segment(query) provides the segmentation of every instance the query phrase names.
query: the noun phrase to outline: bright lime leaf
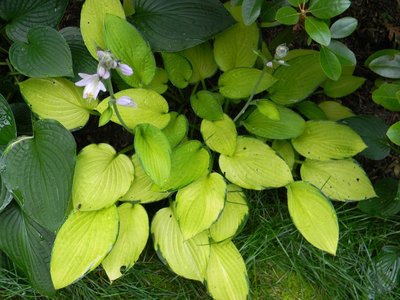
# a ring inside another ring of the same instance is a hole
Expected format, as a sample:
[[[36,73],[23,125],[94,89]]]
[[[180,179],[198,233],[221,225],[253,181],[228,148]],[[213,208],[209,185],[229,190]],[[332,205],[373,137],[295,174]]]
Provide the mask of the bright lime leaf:
[[[147,85],[146,84],[145,88],[148,89],[155,91],[160,94],[161,94],[165,93],[168,89],[168,84],[167,86],[168,80],[168,75],[166,71],[162,68],[157,67],[156,70],[155,76],[154,76],[152,81]]]
[[[122,96],[128,96],[134,101],[137,106],[133,107],[119,106],[118,109],[122,118],[129,128],[134,129],[138,124],[147,123],[151,124],[161,129],[167,126],[171,116],[168,113],[168,104],[164,98],[155,91],[143,89],[127,89],[114,94],[117,99]],[[99,104],[95,109],[102,113],[108,107],[109,97],[108,97]],[[119,124],[120,123],[114,112],[111,120]]]
[[[17,130],[15,121],[13,113],[6,99],[0,94],[0,147],[3,146],[7,145],[9,142],[17,137]]]
[[[179,144],[185,137],[187,134],[189,125],[186,116],[182,114],[178,114],[177,112],[171,112],[170,115],[171,117],[169,122],[167,126],[162,130],[163,132],[166,136],[169,141],[171,148],[173,148]]]
[[[316,42],[322,45],[327,46],[330,44],[331,38],[331,33],[327,24],[322,20],[315,18],[316,17],[307,16],[305,20],[305,29],[308,35]]]
[[[322,19],[329,19],[334,17],[342,13],[349,8],[350,4],[351,6],[351,1],[347,0],[310,0],[309,7],[309,11],[315,16]]]
[[[112,205],[122,196],[128,191],[134,176],[134,169],[131,161],[125,154],[117,154],[113,147],[104,143],[100,144],[91,144],[82,149],[78,156],[75,169],[73,189],[72,190],[72,197],[74,208],[81,211],[85,211],[98,210]]]
[[[161,192],[156,191],[153,187],[154,184],[150,177],[146,174],[138,159],[137,155],[132,156],[132,161],[134,168],[135,172],[134,179],[129,189],[125,195],[120,198],[120,201],[130,201],[135,202],[146,203],[158,201],[168,197],[169,193]]]
[[[335,121],[354,116],[354,114],[351,109],[345,106],[338,102],[334,101],[324,101],[318,104],[320,108],[325,114],[328,119],[328,120]]]
[[[216,94],[206,90],[201,90],[195,94],[190,97],[191,106],[194,112],[200,117],[204,119],[212,121],[219,120],[223,119],[223,110],[221,104],[218,99]]]
[[[292,170],[295,164],[296,155],[294,150],[290,142],[286,140],[274,140],[272,144],[272,149],[275,150],[278,155],[283,158],[291,170]]]
[[[276,20],[282,24],[287,25],[293,25],[299,22],[300,16],[299,12],[297,10],[290,6],[283,6],[285,7],[281,7],[276,13],[276,17],[275,15]]]
[[[45,79],[31,78],[24,81],[19,84],[21,93],[33,112],[43,119],[54,119],[58,121],[69,130],[81,128],[86,124],[89,119],[90,113],[97,105],[97,100],[91,100],[83,99],[82,93],[82,89],[74,85],[74,83],[62,78],[51,78]]]
[[[243,136],[239,136],[237,140],[236,150],[233,156],[228,156],[221,154],[219,160],[219,165],[222,172],[227,179],[238,186],[248,189],[260,190],[271,187],[281,187],[286,185],[293,181],[289,167],[270,147],[259,140],[252,138]]]
[[[28,32],[28,43],[20,42],[14,42],[10,48],[9,55],[11,64],[21,73],[29,77],[50,77],[73,76],[72,57],[70,49],[63,36],[54,29],[42,26],[33,28]]]
[[[258,17],[260,16],[261,10],[263,4],[263,0],[243,0],[242,5],[242,13],[243,21],[246,26],[248,26],[255,22]]]
[[[380,56],[376,58],[369,62],[368,66],[371,70],[380,75],[389,78],[397,79],[400,78],[400,53],[398,52],[395,54],[389,54]]]
[[[124,19],[117,16],[107,15],[105,19],[105,36],[107,48],[108,50],[109,48],[115,57],[131,67],[133,70],[133,74],[129,76],[124,75],[118,68],[118,73],[125,82],[131,86],[136,87],[142,87],[149,84],[155,76],[156,70],[155,58],[148,43],[144,40],[136,28]]]
[[[38,26],[49,26],[55,28],[63,16],[66,7],[69,1],[64,0],[29,0],[29,4],[24,0],[2,0],[0,3],[0,18],[7,21],[6,30],[8,37],[14,41],[26,42],[28,31],[32,28]]]
[[[157,185],[162,186],[167,180],[171,172],[171,147],[167,138],[163,132],[155,126],[148,124],[141,124],[136,127],[134,144],[137,156],[146,173]]]
[[[52,244],[54,239],[54,235],[50,231],[46,230],[28,217],[21,210],[17,205],[11,204],[5,210],[0,213],[0,248],[26,275],[33,287],[42,294],[51,297],[55,295],[54,287],[50,276],[49,267]]]
[[[296,137],[302,134],[305,126],[305,122],[303,118],[299,115],[290,109],[279,105],[275,106],[278,110],[280,116],[280,120],[274,120],[269,118],[262,113],[259,108],[253,111],[242,123],[249,132],[258,136],[273,139],[287,139]]]
[[[340,78],[342,71],[342,67],[340,62],[336,55],[331,51],[327,47],[321,46],[320,51],[320,63],[323,70],[324,70],[325,75],[332,80],[337,80]]]
[[[342,75],[339,79],[335,81],[331,80],[328,80],[323,84],[324,92],[327,96],[334,98],[338,98],[346,96],[352,93],[358,89],[365,81],[366,79],[362,77],[347,75]]]
[[[106,45],[105,28],[104,24],[105,18],[107,14],[114,15],[125,19],[125,14],[122,6],[119,0],[103,0],[100,6],[97,0],[86,0],[83,5],[81,12],[80,26],[82,34],[83,39],[87,48],[93,57],[97,58],[96,50],[99,47],[104,50],[107,49]]]
[[[34,137],[24,137],[17,140],[8,146],[3,154],[0,164],[1,175],[6,187],[13,193],[14,197],[22,208],[25,214],[44,227],[52,231],[57,230],[64,220],[69,201],[70,202],[73,171],[76,157],[76,147],[73,135],[57,122],[50,120],[41,120],[34,123],[33,127]]]
[[[234,20],[219,1],[209,0],[170,0],[166,1],[152,0],[145,0],[143,1],[135,1],[135,13],[132,17],[132,21],[138,29],[150,43],[153,51],[162,51],[175,52],[192,47],[206,41],[234,24]]]
[[[225,97],[233,99],[239,99],[248,97],[252,94],[253,90],[255,95],[264,91],[270,87],[277,81],[274,77],[267,73],[257,69],[253,68],[236,68],[228,71],[222,74],[219,78],[218,82],[220,93]]]
[[[344,17],[339,19],[332,24],[330,28],[332,38],[344,38],[348,36],[353,33],[356,28],[358,24],[358,20],[352,17]]]
[[[230,183],[227,190],[227,197],[224,208],[221,214],[218,219],[215,223],[211,225],[210,230],[210,236],[214,242],[220,242],[228,239],[232,239],[244,225],[246,221],[248,216],[249,208],[247,204],[246,197],[241,188]]]
[[[118,207],[119,219],[119,230],[118,237],[111,251],[102,262],[102,265],[105,270],[110,281],[117,279],[123,275],[120,270],[123,266],[126,272],[134,265],[142,252],[147,242],[149,235],[149,220],[145,209],[139,204],[124,203]]]
[[[317,188],[306,182],[299,181],[291,183],[287,188],[288,208],[294,224],[300,232],[312,245],[333,255],[336,254],[339,236],[339,228],[336,214],[334,208],[330,202]]]
[[[378,104],[389,110],[393,111],[400,112],[400,102],[398,99],[397,94],[400,90],[400,84],[390,83],[383,83],[379,88],[374,91],[373,90],[372,97],[373,101]]]
[[[302,164],[301,171],[301,177],[303,181],[309,182],[321,190],[330,199],[342,201],[358,201],[368,199],[376,196],[375,192],[371,183],[364,171],[354,160],[348,159],[346,160],[333,160],[323,161],[307,160]]]
[[[217,243],[211,244],[210,255],[207,268],[205,283],[209,292],[213,298],[218,300],[231,299],[248,299],[249,293],[249,283],[247,275],[246,266],[240,253],[232,242],[230,241],[225,243]]]
[[[314,52],[313,54],[305,55],[301,55],[287,61],[290,66],[281,66],[272,74],[278,81],[269,89],[270,99],[279,104],[286,105],[296,103],[304,99],[312,93],[326,78],[326,77],[320,65],[318,52]]]
[[[337,57],[342,65],[343,66],[355,66],[357,62],[356,59],[355,54],[344,44],[340,42],[335,40],[331,40],[331,43],[327,46],[329,50],[333,52]]]
[[[189,240],[185,240],[182,234],[177,221],[174,216],[173,211],[169,208],[163,208],[157,212],[152,221],[151,226],[151,232],[153,237],[154,247],[160,259],[172,269],[177,274],[186,278],[196,280],[203,282],[206,274],[207,263],[209,258],[210,252],[209,238],[207,232],[200,233],[195,237]]]
[[[55,241],[51,259],[50,268],[51,277],[55,288],[60,289],[73,283],[97,267],[110,251],[114,244],[117,238],[119,226],[119,218],[117,209],[114,205],[107,208],[100,210],[88,212],[76,211],[70,214],[68,218],[57,234]]]
[[[325,120],[328,118],[327,117],[323,110],[314,102],[308,100],[297,103],[295,106],[298,111],[308,119],[311,120]]]
[[[302,155],[308,158],[320,160],[339,159],[350,157],[356,155],[367,147],[359,135],[349,127],[344,125],[338,124],[332,121],[321,120],[317,121],[307,121],[304,133],[300,136],[292,140],[293,147]]]
[[[200,131],[207,146],[212,150],[219,153],[229,156],[233,155],[236,148],[236,143],[237,133],[235,123],[230,119],[228,115],[224,114],[222,120],[214,121],[209,121],[204,119],[201,123]]]
[[[187,59],[182,55],[175,53],[162,52],[161,54],[163,61],[165,70],[166,70],[169,79],[173,85],[179,88],[183,89],[189,84],[189,80],[192,76],[192,69],[191,65]]]
[[[391,125],[386,134],[388,138],[389,138],[391,142],[399,146],[400,146],[400,121],[399,121],[392,125]]]
[[[264,115],[270,119],[275,121],[279,121],[280,119],[280,113],[278,108],[276,104],[271,101],[267,100],[260,100],[256,102],[256,105],[259,111]]]

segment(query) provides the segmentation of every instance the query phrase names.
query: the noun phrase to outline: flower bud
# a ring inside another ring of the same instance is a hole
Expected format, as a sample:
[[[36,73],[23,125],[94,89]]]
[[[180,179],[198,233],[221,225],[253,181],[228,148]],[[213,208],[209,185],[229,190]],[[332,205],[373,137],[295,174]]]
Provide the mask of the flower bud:
[[[277,47],[275,51],[275,56],[273,57],[278,60],[283,58],[286,57],[289,51],[289,48],[285,45],[287,44],[282,44],[278,46]]]
[[[137,107],[137,105],[133,100],[133,99],[128,96],[121,96],[120,98],[116,99],[116,103],[119,105],[129,107]]]

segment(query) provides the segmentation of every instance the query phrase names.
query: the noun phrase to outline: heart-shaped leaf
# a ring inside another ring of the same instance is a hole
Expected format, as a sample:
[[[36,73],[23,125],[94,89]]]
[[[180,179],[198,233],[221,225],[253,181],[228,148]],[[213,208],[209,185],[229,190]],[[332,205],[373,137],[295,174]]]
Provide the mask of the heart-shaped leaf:
[[[20,42],[16,42],[10,47],[9,54],[10,60],[13,66],[21,73],[29,77],[52,77],[73,76],[72,59],[70,48],[62,35],[52,28],[42,26],[33,28],[27,34],[28,43]]]
[[[188,131],[188,127],[189,127],[188,121],[185,115],[181,114],[179,114],[176,112],[171,112],[170,115],[170,120],[167,126],[162,130],[163,132],[166,136],[170,143],[171,147],[172,148],[173,148],[179,144],[185,137]]]
[[[219,120],[223,119],[223,110],[220,102],[216,94],[206,90],[201,90],[195,94],[190,97],[191,106],[194,112],[201,118],[212,121]]]
[[[8,146],[3,154],[0,164],[1,175],[7,188],[11,191],[26,215],[30,217],[44,227],[53,232],[58,229],[65,217],[66,210],[71,197],[72,178],[76,155],[76,146],[72,134],[57,122],[49,120],[41,120],[34,123],[34,136],[20,138]]]
[[[163,52],[161,54],[163,59],[164,67],[168,75],[168,77],[172,84],[177,87],[183,89],[189,84],[189,80],[192,76],[192,69],[191,65],[187,59],[182,55],[175,53],[171,53]]]
[[[5,98],[0,94],[0,149],[5,146],[11,141],[17,137],[17,130],[15,121],[13,113],[10,106]]]

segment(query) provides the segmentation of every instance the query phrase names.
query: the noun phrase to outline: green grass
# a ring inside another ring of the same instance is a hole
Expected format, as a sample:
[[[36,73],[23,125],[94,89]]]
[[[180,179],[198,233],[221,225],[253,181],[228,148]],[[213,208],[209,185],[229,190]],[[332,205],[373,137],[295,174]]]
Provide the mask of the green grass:
[[[369,217],[358,210],[354,204],[335,203],[339,218],[340,240],[337,255],[334,257],[315,248],[302,238],[292,223],[288,214],[286,203],[278,198],[284,199],[284,195],[279,195],[280,191],[248,192],[251,214],[243,232],[235,238],[235,242],[246,261],[251,289],[251,299],[368,299],[374,281],[369,274],[373,267],[374,258],[384,245],[396,245],[400,247],[400,215],[387,220]],[[160,262],[149,245],[139,262],[123,277],[110,285],[104,272],[100,268],[72,286],[60,291],[55,299],[210,299],[201,283],[180,278],[174,274]],[[36,294],[25,280],[15,271],[3,271],[0,276],[0,299],[39,299],[40,295]],[[379,296],[374,299],[400,299],[399,284],[396,289]]]

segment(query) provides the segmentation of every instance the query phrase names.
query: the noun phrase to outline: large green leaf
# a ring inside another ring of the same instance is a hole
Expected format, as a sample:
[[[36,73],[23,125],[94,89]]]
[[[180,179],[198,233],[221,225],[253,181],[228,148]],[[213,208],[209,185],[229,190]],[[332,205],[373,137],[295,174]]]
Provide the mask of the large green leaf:
[[[329,160],[325,161],[307,160],[301,165],[301,177],[303,181],[309,182],[321,190],[330,199],[342,201],[358,201],[367,199],[377,196],[369,179],[362,168],[353,160],[348,159],[346,160]]]
[[[352,17],[344,17],[337,20],[331,25],[330,29],[332,38],[344,38],[348,36],[352,33],[353,33],[356,28],[358,24],[358,20]]]
[[[73,283],[97,267],[110,251],[114,244],[117,238],[119,228],[119,218],[117,209],[114,205],[107,208],[100,210],[88,212],[76,211],[70,214],[68,218],[57,234],[54,244],[51,258],[50,267],[51,278],[56,289],[60,289]]]
[[[139,204],[124,203],[118,207],[119,219],[120,221],[118,237],[111,251],[103,261],[102,265],[106,272],[111,282],[116,279],[122,276],[121,270],[122,266],[127,271],[134,265],[146,245],[149,235],[149,220],[145,209]]]
[[[292,219],[296,227],[301,233],[312,245],[333,255],[336,254],[339,236],[339,228],[336,214],[334,208],[330,202],[317,188],[306,182],[298,181],[299,182],[294,182],[287,186],[288,208]]]
[[[155,59],[150,47],[137,30],[137,29],[124,19],[117,16],[107,15],[105,19],[105,32],[106,44],[116,58],[129,65],[133,70],[133,74],[130,76],[125,76],[118,68],[118,73],[125,82],[134,87],[142,87],[149,84],[155,75],[156,70]]]
[[[135,2],[135,13],[132,17],[132,21],[138,29],[151,44],[153,51],[163,51],[176,52],[199,44],[208,40],[212,37],[234,24],[234,20],[219,1],[207,0],[141,0]]]
[[[189,83],[189,81],[192,76],[192,69],[191,65],[187,59],[182,55],[176,53],[172,53],[163,52],[161,55],[163,59],[164,67],[168,75],[168,77],[172,84],[177,87],[182,89],[186,87]]]
[[[72,192],[72,197],[74,208],[81,211],[87,211],[98,210],[112,205],[122,196],[127,192],[133,180],[134,170],[131,160],[125,154],[117,154],[113,147],[104,143],[99,144],[91,144],[82,149],[77,158],[75,170],[73,187]]]
[[[324,21],[314,17],[310,16],[308,16],[305,20],[305,29],[308,35],[316,42],[322,45],[327,46],[330,44],[331,38],[331,33],[328,26]]]
[[[56,27],[63,15],[68,2],[67,0],[32,0],[28,1],[22,0],[2,0],[0,3],[0,18],[1,18],[7,21],[6,30],[8,37],[14,41],[19,41],[26,42],[28,32],[31,28],[42,25],[53,27]]]
[[[281,187],[286,185],[293,181],[290,169],[286,163],[270,147],[259,140],[252,138],[243,136],[239,136],[237,140],[235,153],[231,156],[221,154],[219,160],[219,165],[222,172],[229,181],[241,187],[249,189],[260,190],[271,187]]]
[[[177,112],[171,112],[170,115],[170,120],[167,126],[163,128],[163,132],[166,136],[170,143],[172,149],[176,146],[184,139],[187,134],[189,125],[186,116],[182,114],[178,114]]]
[[[41,293],[49,297],[54,296],[55,292],[50,276],[49,268],[50,258],[54,235],[49,231],[45,229],[24,214],[17,205],[13,204],[0,213],[0,249],[5,252],[12,261],[25,273],[33,287]]]
[[[163,208],[157,212],[152,221],[151,226],[151,231],[153,238],[154,247],[160,259],[172,269],[177,274],[186,278],[196,280],[203,282],[206,274],[206,270],[210,252],[210,246],[207,232],[203,232],[191,239],[185,240],[182,234],[177,221],[171,208]]]
[[[400,91],[400,84],[393,83],[389,83],[385,82],[377,89],[372,93],[372,98],[374,102],[392,111],[400,112],[400,102],[397,95]]]
[[[31,78],[24,81],[19,84],[21,93],[33,112],[43,119],[54,119],[60,122],[65,127],[70,130],[74,129],[78,129],[84,126],[89,119],[90,113],[97,105],[97,100],[91,100],[83,99],[82,93],[82,89],[74,85],[74,83],[62,78],[51,78],[45,79]]]
[[[63,36],[54,29],[42,26],[33,28],[28,32],[27,39],[27,43],[23,42],[16,42],[12,44],[9,51],[10,63],[21,73],[30,77],[50,77],[73,76],[72,57],[70,49]]]
[[[315,102],[309,100],[305,100],[305,101],[300,102],[295,105],[296,109],[309,120],[324,120],[328,119],[326,114],[325,113]]]
[[[249,293],[249,285],[245,263],[240,253],[232,242],[229,241],[225,243],[217,243],[211,244],[210,256],[207,268],[207,274],[205,279],[205,283],[209,292],[213,298],[218,300],[231,299],[239,300],[248,299]]]
[[[340,14],[346,10],[348,9],[351,4],[351,1],[347,0],[310,0],[309,9],[310,12],[315,16],[322,19],[329,19],[334,17]]]
[[[378,74],[385,77],[390,78],[396,79],[400,78],[400,53],[398,50],[397,53],[394,53],[382,55],[377,57],[373,59],[368,63],[368,67],[373,71]]]
[[[154,126],[149,124],[141,124],[136,127],[134,144],[136,153],[143,168],[147,174],[157,185],[161,186],[165,184],[171,173],[171,146],[165,134],[161,130]]]
[[[10,106],[5,98],[0,94],[0,148],[6,145],[11,141],[16,138],[17,134],[17,130],[15,121],[13,113]]]
[[[187,240],[195,236],[201,232],[209,228],[218,218],[221,212],[224,207],[226,194],[226,184],[223,177],[217,173],[213,173],[201,178],[182,189],[180,189],[176,195],[175,207],[174,212],[184,239]]]
[[[337,80],[340,78],[342,71],[342,67],[340,62],[336,55],[331,51],[327,47],[321,46],[320,51],[320,60],[321,66],[324,71],[325,75],[330,79],[333,80]]]
[[[355,91],[364,83],[366,79],[362,77],[355,76],[349,75],[343,75],[337,80],[328,80],[323,84],[324,92],[326,95],[332,98],[338,98],[346,96],[351,94]]]
[[[332,121],[321,120],[317,121],[307,121],[304,133],[300,136],[292,140],[293,147],[302,155],[307,158],[321,160],[340,159],[354,156],[363,150],[367,147],[359,135],[349,127]]]
[[[52,231],[57,230],[64,220],[71,194],[72,180],[76,154],[76,147],[74,139],[70,132],[68,131],[57,122],[49,120],[41,120],[34,123],[34,137],[23,137],[17,140],[8,146],[5,151],[0,162],[1,175],[7,188],[13,193],[14,197],[22,208],[24,213],[44,227]]]

